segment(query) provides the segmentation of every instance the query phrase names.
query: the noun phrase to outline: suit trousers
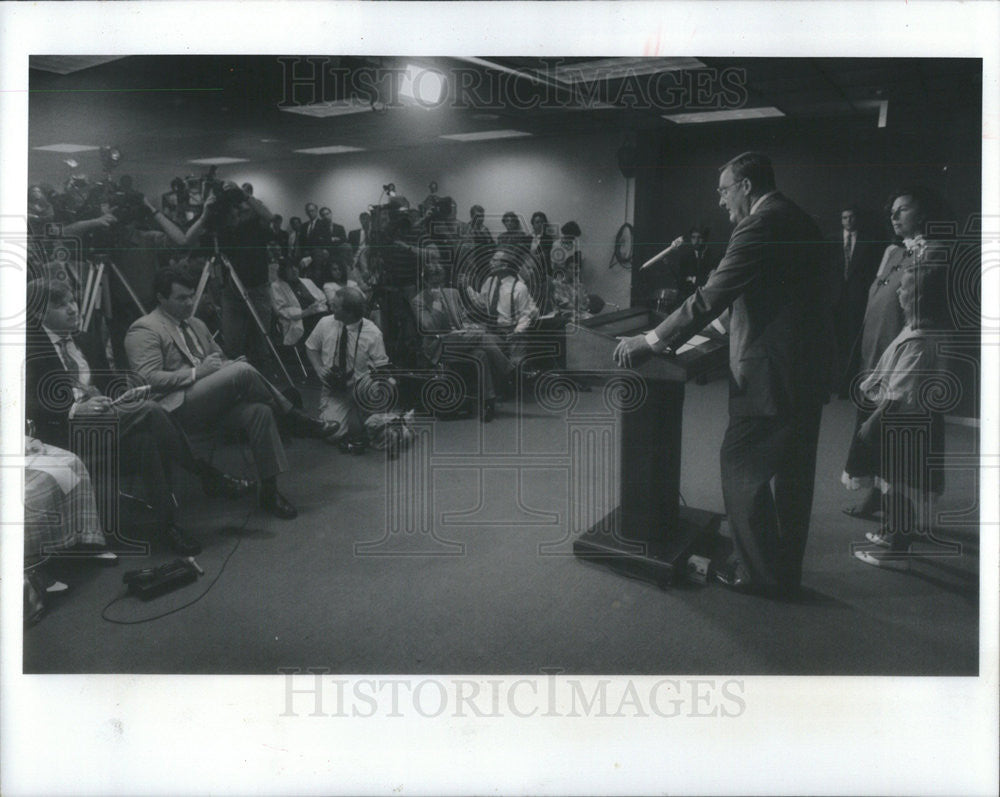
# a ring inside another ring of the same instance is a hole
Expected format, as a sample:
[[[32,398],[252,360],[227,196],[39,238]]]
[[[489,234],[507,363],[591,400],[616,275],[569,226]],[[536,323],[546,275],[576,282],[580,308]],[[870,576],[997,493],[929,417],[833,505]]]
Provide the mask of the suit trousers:
[[[293,406],[251,365],[241,362],[228,364],[214,373],[200,379],[185,391],[183,403],[175,411],[176,417],[185,428],[203,430],[220,423],[226,429],[241,432],[246,435],[260,479],[268,479],[287,469],[288,464],[274,414],[285,415]]]
[[[496,399],[496,387],[507,388],[514,366],[501,349],[501,342],[496,336],[488,332],[474,333],[470,331],[455,340],[447,339],[443,340],[442,357],[447,364],[465,376],[475,367],[475,378],[481,375],[481,381],[476,392],[482,399],[490,401]]]
[[[822,406],[818,403],[799,410],[791,416],[732,416],[725,434],[720,456],[724,499],[736,555],[754,585],[767,591],[799,587],[812,505],[817,447]]]
[[[138,493],[138,497],[151,506],[160,525],[164,526],[173,522],[176,510],[174,495],[174,468],[178,466],[199,474],[200,468],[186,435],[175,419],[155,401],[144,401],[139,404],[117,409],[118,460],[121,485],[102,478],[94,486],[106,496],[101,506],[110,506],[107,502],[116,500],[119,491]],[[110,453],[99,446],[79,452],[89,471],[95,474],[108,474],[107,459]],[[73,420],[76,435],[87,428],[87,416]]]

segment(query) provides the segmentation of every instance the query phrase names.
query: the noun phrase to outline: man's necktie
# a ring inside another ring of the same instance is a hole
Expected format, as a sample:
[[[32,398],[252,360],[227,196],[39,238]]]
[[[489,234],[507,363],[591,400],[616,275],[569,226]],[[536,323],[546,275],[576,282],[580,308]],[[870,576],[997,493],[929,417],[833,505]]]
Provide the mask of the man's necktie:
[[[342,328],[338,344],[337,360],[338,368],[342,374],[346,374],[347,368],[347,356],[348,334],[348,329],[345,324]]]
[[[59,339],[57,344],[60,356],[68,373],[73,381],[74,385],[79,385],[80,381],[80,371],[79,366],[75,359],[69,352],[68,346],[71,341],[71,337],[64,337]]]
[[[181,321],[180,327],[190,354],[195,358],[202,361],[205,357],[204,352],[198,342],[196,337],[187,321]]]
[[[849,274],[852,251],[851,240],[851,235],[849,234],[845,237],[844,248],[844,276],[845,280],[848,278]]]
[[[501,284],[500,278],[494,278],[494,283],[489,310],[490,320],[495,322],[498,318],[498,307]]]

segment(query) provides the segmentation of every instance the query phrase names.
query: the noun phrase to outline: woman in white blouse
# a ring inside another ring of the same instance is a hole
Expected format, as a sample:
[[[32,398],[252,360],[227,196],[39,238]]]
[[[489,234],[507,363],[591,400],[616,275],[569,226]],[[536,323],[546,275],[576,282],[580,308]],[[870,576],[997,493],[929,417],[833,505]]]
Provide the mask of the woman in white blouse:
[[[279,266],[277,279],[270,284],[272,307],[277,317],[283,345],[294,345],[313,329],[321,316],[328,313],[327,299],[323,292],[308,277],[300,277],[296,265],[286,262]]]

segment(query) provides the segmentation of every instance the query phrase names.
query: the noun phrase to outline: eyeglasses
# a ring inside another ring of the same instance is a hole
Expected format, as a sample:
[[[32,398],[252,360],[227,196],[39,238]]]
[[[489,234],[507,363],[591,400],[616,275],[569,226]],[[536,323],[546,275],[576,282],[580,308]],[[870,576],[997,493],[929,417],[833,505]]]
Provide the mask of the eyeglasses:
[[[731,188],[738,184],[741,181],[737,181],[723,186],[719,186],[716,190],[719,196],[724,196],[728,191]]]

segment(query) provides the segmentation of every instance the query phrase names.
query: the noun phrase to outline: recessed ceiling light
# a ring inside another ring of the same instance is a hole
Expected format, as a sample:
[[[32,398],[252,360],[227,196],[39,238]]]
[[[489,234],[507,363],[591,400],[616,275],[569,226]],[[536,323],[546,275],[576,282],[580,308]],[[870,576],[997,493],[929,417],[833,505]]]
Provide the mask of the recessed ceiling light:
[[[189,160],[188,163],[203,165],[220,165],[249,162],[248,159],[221,156],[221,157],[194,159]]]
[[[364,151],[363,148],[339,145],[330,145],[332,146],[319,147],[293,150],[294,152],[302,154],[318,155],[335,154]]]
[[[592,60],[561,65],[552,70],[552,76],[562,82],[571,84],[586,81],[619,79],[631,75],[646,75],[669,71],[701,69],[706,65],[696,58],[682,57],[670,58],[636,57],[634,58],[612,58]]]
[[[370,111],[372,106],[368,100],[357,98],[352,98],[345,100],[340,100],[281,108],[281,111],[319,118],[323,118],[353,114]]]
[[[503,130],[496,130],[467,133],[441,135],[440,138],[464,142],[497,139],[525,137],[530,137],[531,133],[515,130],[505,129]]]
[[[676,124],[692,124],[722,121],[733,121],[775,117],[782,117],[786,115],[775,107],[771,106],[762,107],[687,113],[663,115],[663,118]]]
[[[35,147],[33,148],[36,150],[60,153],[74,153],[98,150],[99,146],[84,145],[65,143],[57,144]]]

